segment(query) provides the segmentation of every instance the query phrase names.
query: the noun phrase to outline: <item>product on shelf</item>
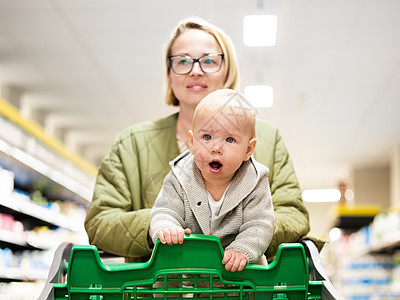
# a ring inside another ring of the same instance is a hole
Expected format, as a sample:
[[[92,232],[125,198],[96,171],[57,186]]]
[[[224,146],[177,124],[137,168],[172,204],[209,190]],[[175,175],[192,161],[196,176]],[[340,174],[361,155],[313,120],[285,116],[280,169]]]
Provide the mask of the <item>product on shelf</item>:
[[[392,273],[394,265],[393,259],[391,255],[374,255],[364,254],[358,257],[343,257],[340,264],[341,282],[342,292],[344,297],[349,300],[356,299],[395,299],[391,289],[392,287]]]
[[[398,294],[400,297],[400,250],[399,250],[395,252],[393,256],[394,266],[392,276],[392,292]]]
[[[37,282],[18,282],[4,283],[0,283],[0,300],[27,300],[38,299],[45,283],[39,281]]]
[[[14,180],[15,174],[11,171],[6,170],[0,167],[0,197],[5,197],[11,194],[14,188]]]
[[[87,207],[92,196],[96,170],[78,158],[78,164],[72,163],[70,153],[56,151],[59,147],[53,148],[54,144],[42,139],[25,129],[30,127],[21,127],[10,119],[0,116],[0,268],[0,299],[37,299],[42,291],[55,250],[62,242],[71,242],[77,244],[87,244],[88,240],[83,225]]]
[[[400,209],[392,209],[387,212],[377,215],[374,219],[371,225],[371,248],[380,248],[392,245],[393,243],[398,242],[400,246]]]
[[[351,300],[368,299],[400,299],[400,210],[392,209],[386,212],[378,214],[373,220],[371,224],[353,232],[342,230],[342,235],[339,240],[333,242],[326,245],[323,253],[328,254],[321,257],[326,264],[332,266],[334,276],[332,281],[339,291],[345,298]],[[326,267],[327,271],[331,268]]]

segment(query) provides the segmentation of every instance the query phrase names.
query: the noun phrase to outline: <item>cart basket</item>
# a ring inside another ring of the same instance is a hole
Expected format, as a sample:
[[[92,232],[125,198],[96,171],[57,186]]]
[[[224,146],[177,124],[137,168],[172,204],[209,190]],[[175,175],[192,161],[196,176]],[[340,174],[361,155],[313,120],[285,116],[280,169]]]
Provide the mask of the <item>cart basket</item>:
[[[89,299],[93,300],[132,299],[262,299],[336,299],[340,298],[321,268],[317,250],[310,240],[302,243],[286,243],[279,246],[275,260],[267,266],[248,264],[243,271],[237,272],[226,271],[222,263],[223,253],[219,238],[212,236],[191,234],[185,236],[183,244],[171,245],[163,244],[157,241],[152,256],[146,263],[129,263],[103,262],[96,246],[62,244],[56,252],[46,285],[39,299]],[[312,271],[308,270],[310,264]]]

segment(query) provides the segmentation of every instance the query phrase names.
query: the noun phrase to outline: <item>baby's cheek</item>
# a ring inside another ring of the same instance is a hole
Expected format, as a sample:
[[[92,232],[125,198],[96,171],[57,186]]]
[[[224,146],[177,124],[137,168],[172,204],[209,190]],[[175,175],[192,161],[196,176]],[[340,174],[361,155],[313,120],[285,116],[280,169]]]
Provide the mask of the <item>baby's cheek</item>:
[[[198,165],[198,168],[202,169],[206,163],[207,165],[208,163],[208,162],[203,155],[199,152],[195,155],[194,153],[194,157],[197,167]]]

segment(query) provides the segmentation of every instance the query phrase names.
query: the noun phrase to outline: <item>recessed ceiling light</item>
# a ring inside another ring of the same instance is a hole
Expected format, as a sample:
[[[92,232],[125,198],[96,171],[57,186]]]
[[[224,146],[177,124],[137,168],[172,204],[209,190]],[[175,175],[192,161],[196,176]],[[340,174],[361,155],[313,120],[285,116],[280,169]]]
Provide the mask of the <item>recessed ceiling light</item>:
[[[329,239],[332,241],[336,241],[340,239],[342,232],[340,228],[335,227],[333,228],[329,231]]]
[[[262,108],[271,107],[273,104],[273,90],[271,86],[267,85],[249,85],[251,86],[246,86],[244,89],[244,93],[247,100],[255,107]]]
[[[341,199],[341,194],[339,190],[337,189],[311,189],[307,190],[304,190],[302,194],[303,200],[306,202],[337,202]]]
[[[250,46],[274,46],[276,43],[277,21],[277,17],[273,15],[249,15],[244,17],[243,24],[243,41],[245,45]]]

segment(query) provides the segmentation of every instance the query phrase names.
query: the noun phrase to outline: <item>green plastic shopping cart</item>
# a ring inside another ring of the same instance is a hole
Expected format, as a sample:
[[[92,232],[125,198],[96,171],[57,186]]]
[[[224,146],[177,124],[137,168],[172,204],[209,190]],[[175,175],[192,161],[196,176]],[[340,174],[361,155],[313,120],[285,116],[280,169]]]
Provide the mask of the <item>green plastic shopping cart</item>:
[[[102,261],[96,246],[64,244],[60,245],[55,254],[46,285],[43,290],[40,299],[89,299],[93,300],[130,299],[270,299],[341,299],[328,279],[322,267],[317,250],[312,242],[307,240],[297,243],[280,244],[275,260],[267,266],[248,264],[242,272],[234,272],[226,271],[222,262],[223,251],[218,237],[193,234],[185,237],[183,244],[170,246],[157,242],[150,260],[143,263],[128,263],[106,262]]]

